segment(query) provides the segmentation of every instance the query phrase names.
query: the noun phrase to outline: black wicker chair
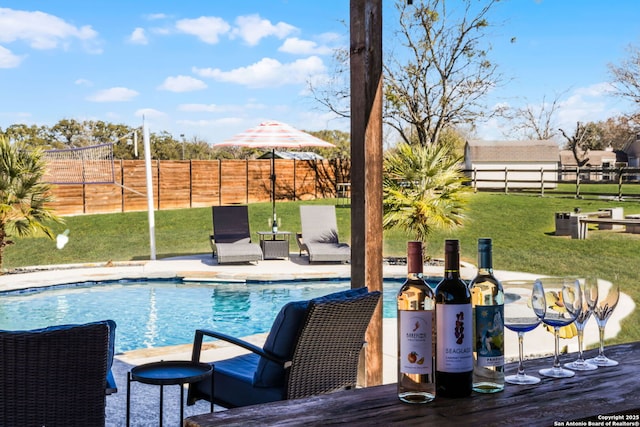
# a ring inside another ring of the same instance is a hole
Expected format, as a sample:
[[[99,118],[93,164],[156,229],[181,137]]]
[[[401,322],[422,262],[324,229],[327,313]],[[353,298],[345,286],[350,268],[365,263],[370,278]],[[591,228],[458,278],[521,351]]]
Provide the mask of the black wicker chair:
[[[115,322],[109,320],[81,325],[66,325],[28,331],[0,331],[0,426],[46,427],[81,427],[105,426],[106,395],[116,391],[110,369],[113,358],[113,339],[115,335]]]
[[[306,301],[288,303],[280,311],[262,348],[215,331],[196,330],[193,351],[193,361],[199,361],[204,335],[233,343],[251,351],[251,353],[213,363],[214,396],[210,396],[211,377],[189,387],[188,404],[193,404],[200,398],[228,408],[288,399],[294,399],[356,387],[359,358],[364,343],[365,333],[380,297],[380,292],[368,292],[366,287],[336,293]]]
[[[241,263],[262,261],[263,257],[263,252],[258,244],[252,243],[249,223],[248,208],[246,205],[232,206],[212,206],[213,226],[214,234],[210,235],[210,244],[213,252],[212,253],[217,259],[219,264],[228,263]]]

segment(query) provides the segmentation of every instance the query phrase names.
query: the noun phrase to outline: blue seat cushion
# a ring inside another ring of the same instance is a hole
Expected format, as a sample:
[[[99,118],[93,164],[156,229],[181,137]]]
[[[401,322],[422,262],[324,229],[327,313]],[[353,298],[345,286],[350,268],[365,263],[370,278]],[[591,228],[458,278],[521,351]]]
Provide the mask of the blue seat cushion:
[[[253,353],[215,362],[213,375],[214,387],[214,402],[231,407],[244,406],[281,400],[285,398],[285,390],[283,386],[277,387],[260,387],[258,391],[253,383],[253,377],[261,358]],[[207,395],[211,394],[211,377],[195,384],[199,391]]]
[[[284,360],[288,360],[291,356],[295,347],[295,341],[303,324],[305,318],[308,305],[308,301],[288,302],[280,311],[276,317],[269,333],[263,347],[264,351]],[[260,358],[253,380],[253,384],[258,387],[282,387],[284,383],[285,372],[284,367],[265,358]]]
[[[264,351],[285,360],[290,360],[295,348],[295,342],[305,319],[308,307],[310,302],[317,304],[328,302],[353,299],[368,292],[367,288],[358,288],[334,293],[307,301],[290,302],[283,307],[275,319],[271,329],[263,347]],[[253,379],[254,385],[258,387],[284,387],[285,373],[283,366],[261,357]]]

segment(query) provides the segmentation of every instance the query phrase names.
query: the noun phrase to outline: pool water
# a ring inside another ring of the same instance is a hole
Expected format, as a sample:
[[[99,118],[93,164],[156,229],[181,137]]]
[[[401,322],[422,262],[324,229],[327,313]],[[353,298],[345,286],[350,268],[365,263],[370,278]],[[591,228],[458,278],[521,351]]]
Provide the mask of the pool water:
[[[269,331],[275,317],[283,305],[290,301],[305,300],[350,288],[348,281],[307,281],[245,284],[146,280],[130,282],[80,284],[50,287],[43,290],[34,289],[29,291],[0,293],[0,330],[28,330],[53,325],[83,323],[111,318],[117,322],[116,353],[138,349],[192,343],[195,329],[201,328],[218,330],[233,336],[241,337]],[[383,287],[383,317],[396,318],[395,300],[401,281],[385,280]]]

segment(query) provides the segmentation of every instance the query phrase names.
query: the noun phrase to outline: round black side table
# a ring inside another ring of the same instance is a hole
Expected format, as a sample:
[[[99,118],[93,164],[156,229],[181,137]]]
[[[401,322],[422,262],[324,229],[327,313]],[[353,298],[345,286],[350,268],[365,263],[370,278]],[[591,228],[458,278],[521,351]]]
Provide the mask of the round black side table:
[[[160,385],[160,395],[159,426],[162,426],[163,420],[163,389],[164,385],[180,385],[180,419],[182,423],[184,416],[184,384],[189,384],[197,382],[213,374],[213,368],[210,364],[188,361],[162,361],[144,364],[132,368],[127,375],[127,395],[126,426],[129,427],[130,423],[130,385],[132,381],[154,385]],[[211,396],[213,396],[213,381],[211,381]],[[213,413],[213,402],[210,409]]]

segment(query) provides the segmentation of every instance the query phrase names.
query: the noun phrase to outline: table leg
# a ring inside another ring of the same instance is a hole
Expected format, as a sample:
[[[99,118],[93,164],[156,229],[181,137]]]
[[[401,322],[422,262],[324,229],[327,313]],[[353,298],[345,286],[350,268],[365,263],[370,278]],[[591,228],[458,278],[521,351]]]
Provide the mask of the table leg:
[[[126,415],[126,427],[130,427],[130,393],[131,373],[127,371],[127,394]]]
[[[163,423],[163,385],[160,385],[160,400],[159,427],[162,427]]]
[[[214,411],[214,377],[212,372],[211,374],[211,384],[210,397],[211,395],[210,404],[210,412],[213,413]]]
[[[182,384],[180,384],[180,422],[182,426],[182,424],[184,417],[184,385]]]

